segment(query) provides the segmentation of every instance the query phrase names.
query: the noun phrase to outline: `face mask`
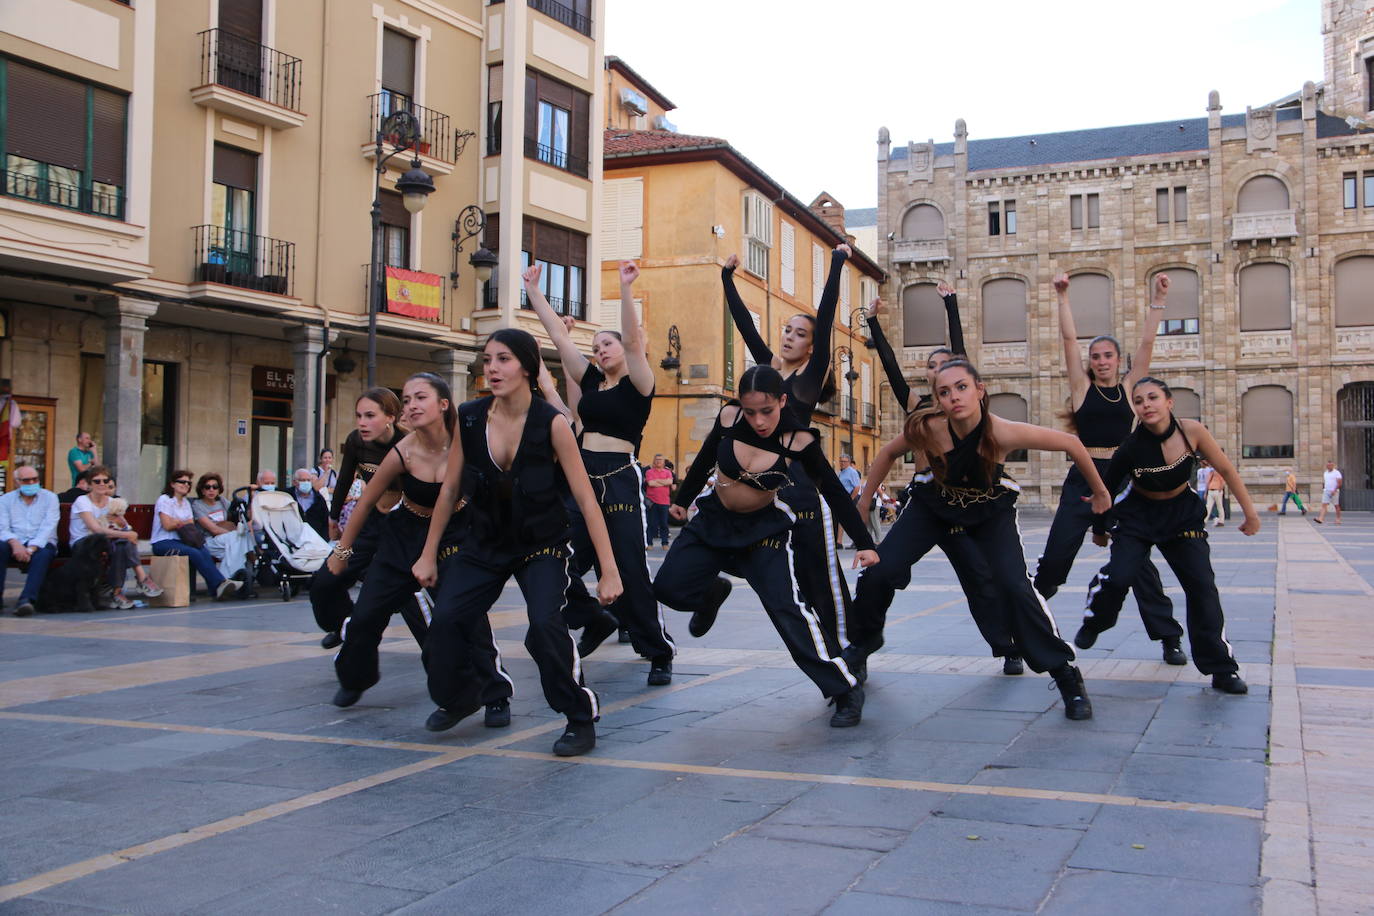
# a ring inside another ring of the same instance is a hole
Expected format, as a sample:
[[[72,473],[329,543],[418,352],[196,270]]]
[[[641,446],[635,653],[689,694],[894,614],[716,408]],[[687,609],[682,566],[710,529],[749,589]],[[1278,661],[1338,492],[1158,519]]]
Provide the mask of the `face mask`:
[[[40,491],[41,487],[39,483],[28,483],[19,485],[19,490],[22,495],[28,497],[36,496]]]
[[[267,484],[263,484],[260,486],[260,490],[265,491],[276,491],[276,483],[269,483]]]
[[[311,483],[308,481],[300,481],[296,485],[299,493],[303,495],[310,493],[313,488]]]

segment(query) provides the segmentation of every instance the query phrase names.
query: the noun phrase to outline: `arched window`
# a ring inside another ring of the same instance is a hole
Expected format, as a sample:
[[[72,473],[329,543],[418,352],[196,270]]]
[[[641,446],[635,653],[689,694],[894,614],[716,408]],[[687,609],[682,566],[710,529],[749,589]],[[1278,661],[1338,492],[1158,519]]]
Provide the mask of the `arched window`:
[[[946,343],[947,322],[943,302],[934,283],[921,283],[905,288],[902,293],[903,311],[903,345],[910,347],[938,346]]]
[[[1112,334],[1112,280],[1104,274],[1087,273],[1072,275],[1070,283],[1069,296],[1077,335],[1080,339]]]
[[[1267,262],[1245,266],[1239,273],[1240,318],[1242,331],[1259,331],[1287,329],[1291,327],[1291,311],[1290,270],[1286,264]]]
[[[1243,184],[1239,192],[1237,204],[1237,211],[1242,213],[1286,210],[1290,208],[1290,200],[1287,186],[1280,178],[1268,175],[1260,175],[1250,179]]]
[[[1019,395],[1011,393],[990,394],[989,401],[989,411],[994,415],[1004,419],[1019,422],[1028,422],[1028,408],[1026,400]],[[1006,461],[1028,461],[1028,452],[1024,448],[1007,453]]]
[[[1027,302],[1027,285],[1023,280],[1012,278],[1002,278],[988,281],[982,287],[983,321],[983,341],[988,342],[1019,342],[1027,340],[1028,315]]]
[[[1201,420],[1201,408],[1200,397],[1195,391],[1185,388],[1171,388],[1174,401],[1174,415],[1179,418]]]
[[[1335,322],[1337,326],[1361,326],[1374,325],[1374,256],[1360,256],[1339,261],[1335,267]]]
[[[1252,388],[1245,392],[1242,398],[1242,457],[1260,459],[1293,458],[1293,395],[1282,386],[1265,385]]]
[[[1158,272],[1150,277],[1146,295],[1152,295],[1155,276],[1161,273],[1169,277],[1171,282],[1166,309],[1161,319],[1158,332],[1162,335],[1196,334],[1199,329],[1200,285],[1197,272],[1187,268],[1172,268]]]
[[[921,240],[946,238],[945,220],[940,210],[932,204],[919,204],[906,212],[903,216],[900,237],[904,239]]]

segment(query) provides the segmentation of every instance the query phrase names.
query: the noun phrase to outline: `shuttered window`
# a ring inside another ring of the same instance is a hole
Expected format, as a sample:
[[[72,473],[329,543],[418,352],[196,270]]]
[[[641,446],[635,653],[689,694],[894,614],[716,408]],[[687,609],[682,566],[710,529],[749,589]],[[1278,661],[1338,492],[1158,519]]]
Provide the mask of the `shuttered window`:
[[[601,216],[602,240],[602,260],[626,260],[637,259],[643,256],[643,178],[634,178],[608,180],[603,183]]]
[[[1293,397],[1287,389],[1279,386],[1259,386],[1248,390],[1242,397],[1242,458],[1291,458],[1293,454]]]
[[[850,323],[852,304],[852,295],[851,291],[852,279],[852,272],[848,263],[841,267],[840,286],[839,319],[842,325],[848,327]]]
[[[903,314],[903,346],[913,347],[937,346],[946,344],[946,315],[942,298],[939,294],[936,285],[932,283],[923,283],[908,287],[902,292]]]
[[[795,230],[788,222],[782,221],[780,230],[781,240],[780,263],[780,287],[785,294],[795,295],[796,291],[795,264]]]
[[[945,222],[942,214],[938,208],[929,204],[919,204],[911,209],[903,216],[900,237],[904,239],[918,240],[941,239],[946,238]]]
[[[1275,176],[1262,175],[1250,179],[1241,187],[1238,197],[1237,210],[1242,213],[1287,210],[1290,206],[1289,192],[1283,181]]]
[[[263,17],[262,0],[218,0],[218,27],[222,30],[241,38],[260,44],[262,37],[262,23]]]
[[[1101,274],[1088,273],[1075,275],[1071,278],[1070,301],[1078,338],[1089,338],[1111,334],[1112,322],[1112,283],[1110,278]]]
[[[1260,263],[1247,266],[1240,271],[1239,280],[1241,331],[1259,331],[1287,329],[1291,327],[1291,298],[1290,271],[1287,265],[1276,263]]]
[[[1168,276],[1171,282],[1166,308],[1160,322],[1158,334],[1198,334],[1199,324],[1200,287],[1198,273],[1188,268],[1175,268],[1160,272]],[[1152,295],[1154,278],[1152,274],[1148,287]]]
[[[544,161],[583,177],[587,177],[590,136],[590,95],[536,70],[526,69],[525,128],[526,156]],[[545,136],[552,140],[552,131],[541,131],[541,104],[544,108],[546,123],[553,125],[554,110],[566,113],[566,144],[558,155],[553,152],[554,146],[540,139]]]
[[[1000,393],[990,395],[988,404],[989,412],[996,416],[1006,420],[1023,423],[1028,422],[1028,406],[1026,400],[1019,395],[1012,393]],[[1028,451],[1023,448],[1009,452],[1005,460],[1014,462],[1028,460]]]
[[[1174,415],[1179,418],[1201,420],[1201,405],[1199,395],[1193,390],[1182,388],[1172,388],[1174,404]]]
[[[1337,326],[1374,326],[1374,256],[1359,256],[1340,261],[1335,268],[1335,321]]]
[[[585,291],[586,255],[586,236],[566,228],[527,218],[522,222],[522,252],[542,268],[540,286],[555,311],[581,319],[586,319]]]
[[[813,244],[812,253],[812,290],[813,308],[819,308],[821,297],[823,292],[826,274],[824,264],[825,250],[822,246]]]
[[[1012,278],[990,280],[982,286],[984,328],[983,337],[984,342],[1018,342],[1027,340],[1027,287],[1023,280]]]
[[[404,96],[408,99],[413,99],[415,90],[415,39],[411,37],[390,29],[383,29],[382,89],[387,92]]]
[[[217,143],[214,148],[213,180],[217,183],[254,192],[257,187],[257,166],[258,158],[256,154]],[[401,195],[391,194],[398,199]]]
[[[87,85],[53,73],[8,61],[6,153],[72,169],[84,169],[86,156]]]
[[[401,193],[389,190],[382,190],[379,195],[382,229],[384,261],[387,266],[399,267],[407,269],[411,269],[410,244],[411,213],[404,207],[403,197]]]

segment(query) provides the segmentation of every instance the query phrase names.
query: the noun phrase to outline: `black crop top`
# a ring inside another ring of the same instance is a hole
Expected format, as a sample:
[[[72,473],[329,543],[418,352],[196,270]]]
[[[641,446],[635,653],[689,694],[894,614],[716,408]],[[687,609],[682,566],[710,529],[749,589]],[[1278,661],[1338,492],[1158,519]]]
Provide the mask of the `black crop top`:
[[[1135,415],[1124,385],[1119,384],[1110,389],[1091,382],[1082,404],[1074,413],[1074,422],[1078,436],[1085,446],[1091,448],[1114,448],[1120,446],[1130,433],[1135,419]]]
[[[1146,491],[1157,493],[1170,492],[1185,484],[1191,484],[1195,471],[1196,459],[1193,448],[1177,419],[1171,417],[1170,424],[1162,435],[1156,435],[1141,423],[1118,448],[1109,466],[1104,481],[1109,491],[1115,495],[1129,477],[1134,486]],[[1182,436],[1185,446],[1183,454],[1172,463],[1165,463],[1162,445],[1171,438],[1176,431]]]
[[[589,362],[581,381],[581,397],[576,410],[584,432],[593,432],[631,442],[636,452],[640,449],[643,430],[651,410],[653,392],[647,395],[641,394],[627,374],[621,377],[618,383],[605,390],[600,388],[606,377],[598,366]]]
[[[404,456],[398,448],[399,442],[390,446],[397,454],[401,462],[403,471],[400,477],[400,484],[401,490],[407,501],[421,507],[432,509],[437,503],[443,481],[425,481],[416,477],[406,469]]]
[[[394,443],[399,441],[401,436],[393,431],[391,439],[366,441],[355,428],[346,438],[342,448],[342,458],[330,506],[330,518],[337,521],[347,500],[349,490],[356,476],[366,484],[372,477]]]
[[[826,459],[817,437],[813,434],[811,443],[798,451],[783,444],[787,434],[800,431],[785,412],[774,432],[766,437],[759,437],[743,418],[742,414],[731,427],[724,427],[719,416],[712,431],[702,445],[675,496],[674,503],[684,508],[690,505],[703,488],[712,468],[718,468],[718,487],[722,485],[720,477],[728,478],[723,485],[739,483],[764,492],[778,490],[791,483],[785,469],[789,461],[799,461],[811,477],[839,523],[860,550],[872,550],[876,547],[868,530],[849,494]],[[778,461],[764,471],[731,473],[740,468],[733,447],[736,441],[778,455]],[[738,402],[730,402],[727,406],[738,406]]]

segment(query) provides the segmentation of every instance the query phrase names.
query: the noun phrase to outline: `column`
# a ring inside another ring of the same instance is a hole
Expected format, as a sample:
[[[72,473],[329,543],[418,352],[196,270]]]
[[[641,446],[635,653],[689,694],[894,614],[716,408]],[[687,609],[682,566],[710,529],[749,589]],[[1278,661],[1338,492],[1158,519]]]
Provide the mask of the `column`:
[[[293,429],[290,472],[302,467],[311,468],[315,465],[316,450],[320,447],[316,435],[318,415],[319,391],[322,383],[320,357],[325,348],[324,330],[320,327],[304,325],[287,329],[286,336],[291,343],[294,381],[292,413]]]
[[[142,440],[143,357],[147,320],[157,312],[158,303],[121,295],[97,300],[97,312],[105,318],[106,343],[105,351],[105,381],[103,397],[103,439],[99,460],[112,468],[117,481],[122,481],[121,492],[133,502],[137,486]]]
[[[470,368],[474,355],[471,351],[451,348],[444,348],[430,351],[430,357],[434,365],[432,370],[449,384],[452,394],[452,402],[455,407],[468,399],[468,384],[470,377]]]

